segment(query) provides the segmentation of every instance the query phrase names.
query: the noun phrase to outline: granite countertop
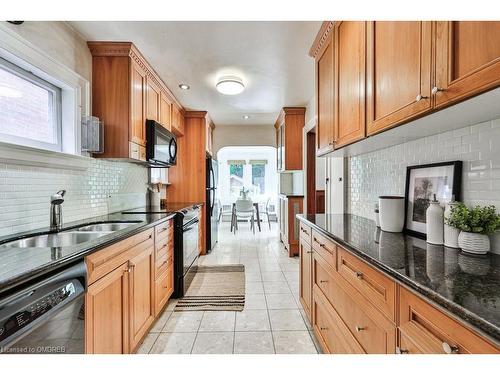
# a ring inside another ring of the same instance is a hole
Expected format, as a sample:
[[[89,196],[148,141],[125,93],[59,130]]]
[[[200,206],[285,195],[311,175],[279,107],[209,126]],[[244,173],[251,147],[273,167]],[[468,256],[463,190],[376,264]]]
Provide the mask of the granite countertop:
[[[392,233],[384,232],[377,228],[374,221],[358,216],[346,214],[318,214],[314,215],[297,215],[298,219],[305,222],[344,246],[353,253],[408,287],[421,294],[494,339],[500,342],[500,256],[490,253],[484,256],[471,256],[457,249],[428,244],[423,240],[400,233]]]
[[[88,224],[100,223],[112,221],[116,222],[125,221],[137,221],[137,223],[121,230],[116,231],[87,242],[66,247],[2,248],[1,244],[39,234],[46,234],[50,228],[43,228],[36,230],[0,237],[0,295],[21,283],[39,276],[80,259],[91,253],[138,233],[163,221],[173,218],[176,212],[163,212],[165,213],[145,214],[130,214],[116,213],[63,224],[63,231]]]

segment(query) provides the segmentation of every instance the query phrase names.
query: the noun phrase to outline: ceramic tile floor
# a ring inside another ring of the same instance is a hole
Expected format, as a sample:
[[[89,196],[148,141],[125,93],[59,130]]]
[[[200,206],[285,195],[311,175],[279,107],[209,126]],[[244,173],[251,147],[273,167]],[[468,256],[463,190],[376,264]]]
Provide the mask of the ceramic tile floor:
[[[299,302],[299,258],[290,258],[279,240],[276,222],[270,231],[267,223],[262,223],[262,232],[253,234],[245,224],[240,224],[236,236],[229,231],[229,223],[222,223],[219,229],[219,243],[211,254],[201,257],[199,261],[199,265],[244,264],[246,286],[245,307],[242,312],[213,311],[201,312],[174,312],[175,300],[171,301],[144,341],[137,353],[194,354],[314,354],[320,350]]]

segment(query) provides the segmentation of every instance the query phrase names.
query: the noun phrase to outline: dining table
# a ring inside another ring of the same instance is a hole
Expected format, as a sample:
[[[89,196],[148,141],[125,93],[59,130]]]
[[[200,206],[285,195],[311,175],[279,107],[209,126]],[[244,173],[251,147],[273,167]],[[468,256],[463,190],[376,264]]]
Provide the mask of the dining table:
[[[253,202],[253,205],[256,211],[256,216],[257,224],[259,232],[261,232],[260,212],[259,211],[259,203],[257,202]],[[234,201],[232,204],[232,217],[235,217],[236,209],[236,204]],[[232,221],[231,219],[231,232],[233,231],[234,223],[233,219]]]

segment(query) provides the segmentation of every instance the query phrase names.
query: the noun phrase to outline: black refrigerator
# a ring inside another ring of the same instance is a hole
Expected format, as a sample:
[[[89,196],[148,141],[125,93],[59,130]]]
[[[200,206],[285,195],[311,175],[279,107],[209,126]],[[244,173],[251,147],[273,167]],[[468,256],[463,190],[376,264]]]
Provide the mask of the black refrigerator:
[[[206,162],[206,200],[207,204],[206,225],[206,243],[207,253],[213,250],[218,240],[218,229],[219,203],[217,186],[218,180],[218,162],[210,157],[207,157]]]

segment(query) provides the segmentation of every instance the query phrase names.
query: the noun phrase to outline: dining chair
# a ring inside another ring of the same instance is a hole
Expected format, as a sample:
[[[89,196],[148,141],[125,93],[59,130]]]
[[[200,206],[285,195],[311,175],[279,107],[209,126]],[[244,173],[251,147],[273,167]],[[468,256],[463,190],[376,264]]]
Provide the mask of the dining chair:
[[[223,217],[226,216],[232,215],[232,204],[230,204],[222,205],[220,199],[218,201],[219,210],[218,221],[219,223]]]
[[[264,213],[266,214],[269,227],[270,230],[271,228],[271,226],[270,215],[274,215],[277,217],[276,205],[271,203],[271,198],[268,198],[266,202],[265,208],[265,212]]]
[[[251,224],[250,228],[255,235],[255,211],[253,203],[251,199],[238,199],[235,203],[235,208],[233,213],[234,225],[234,232],[236,235],[236,230],[239,228],[237,223],[239,218],[247,220],[250,219]]]

